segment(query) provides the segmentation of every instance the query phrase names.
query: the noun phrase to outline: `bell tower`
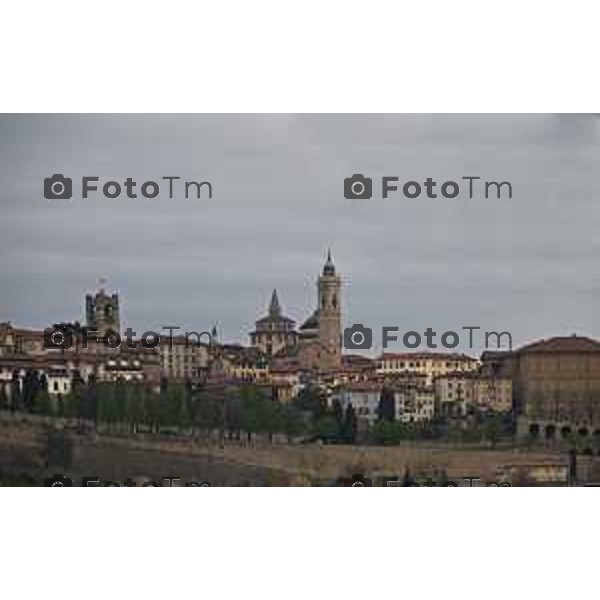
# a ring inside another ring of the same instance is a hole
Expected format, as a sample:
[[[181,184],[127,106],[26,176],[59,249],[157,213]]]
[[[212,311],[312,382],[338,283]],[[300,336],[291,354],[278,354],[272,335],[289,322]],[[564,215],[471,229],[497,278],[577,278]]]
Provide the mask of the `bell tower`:
[[[320,363],[322,369],[334,369],[341,366],[341,342],[342,338],[341,325],[341,279],[337,274],[331,257],[331,253],[328,249],[327,259],[322,274],[318,280],[318,323],[318,335],[320,346]]]
[[[109,332],[115,332],[120,334],[119,297],[117,293],[109,295],[102,288],[95,295],[89,294],[86,295],[86,325],[97,330],[100,337],[104,336]]]

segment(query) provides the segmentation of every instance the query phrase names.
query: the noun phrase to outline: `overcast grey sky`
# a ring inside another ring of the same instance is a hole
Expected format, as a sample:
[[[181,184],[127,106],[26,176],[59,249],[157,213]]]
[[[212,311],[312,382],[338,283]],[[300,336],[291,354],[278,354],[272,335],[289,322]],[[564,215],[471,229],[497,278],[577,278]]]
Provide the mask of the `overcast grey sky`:
[[[139,332],[169,324],[204,330],[217,321],[226,339],[246,342],[254,321],[264,313],[273,287],[277,287],[284,312],[300,322],[312,312],[316,299],[315,282],[329,246],[344,283],[344,324],[359,322],[372,326],[397,325],[403,330],[459,330],[464,324],[511,331],[515,345],[537,338],[576,332],[600,338],[600,175],[600,121],[594,116],[494,115],[4,115],[0,117],[0,276],[0,318],[21,326],[42,327],[59,320],[83,320],[83,293],[96,289],[100,276],[121,293],[122,321]],[[397,175],[402,180],[458,180],[466,174],[513,183],[513,198],[498,200],[468,197],[407,200],[399,194],[370,201],[346,201],[343,196],[343,179],[355,172],[370,176]],[[213,183],[213,199],[131,199],[81,198],[79,179],[86,174],[121,181],[130,176],[140,183],[169,175]],[[42,180],[56,172],[74,178],[74,200],[44,200]]]

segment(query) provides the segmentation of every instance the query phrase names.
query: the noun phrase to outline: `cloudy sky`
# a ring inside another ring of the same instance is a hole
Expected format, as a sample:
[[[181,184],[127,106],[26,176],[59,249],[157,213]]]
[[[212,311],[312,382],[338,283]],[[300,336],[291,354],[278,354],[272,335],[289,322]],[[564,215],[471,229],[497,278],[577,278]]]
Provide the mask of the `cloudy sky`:
[[[198,330],[218,323],[225,339],[245,341],[255,319],[263,315],[273,287],[277,287],[285,313],[300,322],[312,312],[316,301],[316,280],[329,246],[343,281],[344,324],[397,325],[402,330],[459,330],[465,325],[512,332],[514,345],[549,335],[580,333],[600,338],[600,120],[594,116],[512,115],[62,115],[44,116],[4,115],[0,117],[0,321],[9,320],[20,326],[41,327],[59,320],[83,320],[83,294],[96,288],[101,277],[121,293],[122,321],[139,332],[171,324]],[[465,174],[513,184],[513,199],[460,198],[409,199],[398,194],[348,202],[343,195],[343,179],[355,172],[378,178],[391,174],[407,180],[459,181]],[[99,175],[100,181],[134,179],[140,183],[170,175],[213,184],[213,199],[157,198],[81,198],[80,180],[83,175]],[[43,180],[56,172],[74,179],[74,199],[48,201],[43,198]]]

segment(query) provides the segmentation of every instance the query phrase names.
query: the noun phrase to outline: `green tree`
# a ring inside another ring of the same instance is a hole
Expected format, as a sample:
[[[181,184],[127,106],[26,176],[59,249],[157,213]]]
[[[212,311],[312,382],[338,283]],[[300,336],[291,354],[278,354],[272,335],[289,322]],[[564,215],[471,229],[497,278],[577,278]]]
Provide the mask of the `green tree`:
[[[351,403],[349,403],[346,409],[344,417],[343,428],[343,434],[344,440],[351,444],[355,443],[356,439],[358,423],[356,413]]]
[[[118,379],[114,385],[114,413],[115,423],[122,424],[128,422],[128,405],[130,401],[132,384],[121,379]]]
[[[0,410],[4,410],[8,408],[9,406],[8,396],[6,392],[4,383],[0,383]]]
[[[133,385],[131,388],[126,405],[127,415],[127,419],[132,433],[137,433],[139,425],[146,422],[145,386],[140,384],[138,385]]]
[[[244,431],[250,441],[252,434],[267,433],[271,440],[274,433],[283,429],[283,425],[279,413],[280,405],[265,396],[261,390],[253,386],[245,386],[239,390],[237,401],[237,424],[240,430]]]
[[[156,393],[152,390],[148,390],[144,395],[144,413],[146,420],[146,424],[152,432],[158,431],[160,419],[160,403],[161,399],[159,394]]]
[[[494,450],[498,442],[502,436],[503,430],[503,426],[501,421],[496,415],[486,420],[484,424],[484,431],[483,431],[485,438],[490,444]]]
[[[330,441],[338,437],[339,429],[337,421],[332,415],[322,415],[315,423],[315,432],[319,437],[325,441]]]
[[[323,391],[319,388],[312,386],[303,387],[293,402],[294,406],[300,410],[310,412],[315,422],[322,416],[327,415],[327,400]]]
[[[232,389],[234,390],[226,390],[223,402],[223,426],[230,439],[235,435],[239,440],[241,425],[240,427],[241,406],[244,401],[242,397],[244,390]]]
[[[394,391],[388,387],[384,387],[381,392],[378,408],[378,418],[382,420],[391,421],[395,421],[396,408]]]
[[[196,397],[194,404],[194,417],[195,425],[203,431],[210,432],[217,429],[222,430],[223,426],[223,400],[218,397],[214,394],[204,392],[200,392]]]
[[[193,424],[193,417],[186,389],[183,385],[181,389],[178,393],[177,406],[178,413],[176,417],[178,427],[184,430],[188,430]]]
[[[117,386],[118,405],[119,421],[123,424],[127,423],[130,431],[132,431],[132,427],[131,416],[135,385],[129,382],[125,382]]]
[[[269,437],[269,441],[272,443],[274,434],[284,430],[283,407],[279,402],[268,399],[263,399],[262,402],[264,406],[263,411],[265,419],[265,428]]]
[[[460,429],[460,439],[461,443],[468,444],[474,444],[482,442],[483,433],[483,429],[479,426],[468,426],[470,427]]]
[[[41,389],[36,395],[33,406],[33,412],[36,414],[49,416],[53,414],[52,406],[52,402],[50,396],[47,391]]]
[[[371,432],[375,442],[376,443],[384,445],[390,445],[397,444],[404,438],[404,428],[401,423],[396,421],[380,420],[373,425]]]
[[[64,396],[63,401],[63,416],[68,419],[78,419],[81,417],[82,399],[80,395],[76,389],[72,389],[68,394]]]
[[[260,409],[258,405],[259,401],[258,399],[246,398],[241,401],[239,419],[240,417],[240,429],[246,433],[248,441],[251,441],[253,433],[254,434],[262,432],[262,427]]]
[[[110,382],[102,382],[97,385],[97,411],[98,421],[102,422],[107,425],[109,431],[113,428],[118,419],[119,415],[118,400],[116,394],[116,387],[114,383]]]
[[[335,398],[332,403],[332,414],[338,423],[340,433],[344,427],[344,412],[341,404],[339,400]]]
[[[300,435],[305,432],[305,422],[301,413],[292,406],[288,404],[283,407],[282,412],[282,419],[283,431],[287,436],[289,444],[293,437]]]
[[[166,398],[168,405],[166,413],[168,415],[167,420],[167,424],[173,427],[189,427],[191,420],[188,410],[187,402],[186,398],[187,394],[186,388],[184,384],[176,383],[170,383],[167,389]]]

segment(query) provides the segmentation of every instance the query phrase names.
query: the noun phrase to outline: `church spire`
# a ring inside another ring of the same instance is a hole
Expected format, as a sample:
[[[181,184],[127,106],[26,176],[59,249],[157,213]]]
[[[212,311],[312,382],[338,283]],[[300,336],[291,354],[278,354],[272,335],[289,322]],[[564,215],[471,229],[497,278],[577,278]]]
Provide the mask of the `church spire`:
[[[269,315],[273,317],[274,316],[281,316],[281,309],[278,298],[277,291],[278,290],[274,289],[272,295],[269,308]]]
[[[335,275],[335,267],[332,260],[331,255],[331,251],[328,247],[327,255],[327,259],[323,269],[323,275]]]

